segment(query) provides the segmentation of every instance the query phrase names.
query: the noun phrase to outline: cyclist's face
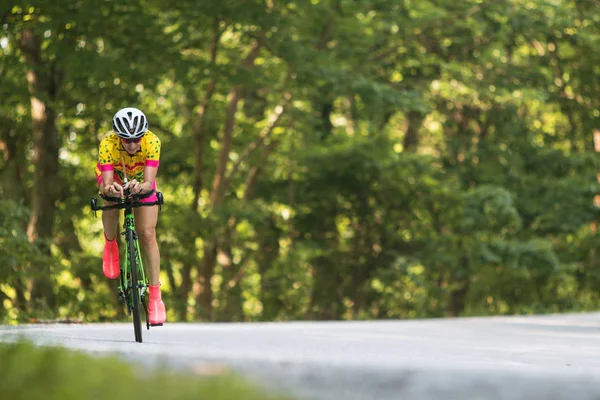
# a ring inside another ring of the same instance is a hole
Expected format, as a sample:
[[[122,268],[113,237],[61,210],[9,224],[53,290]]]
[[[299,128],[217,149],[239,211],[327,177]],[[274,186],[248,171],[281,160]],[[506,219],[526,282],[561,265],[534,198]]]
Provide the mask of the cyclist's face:
[[[130,154],[134,154],[135,153],[140,149],[141,145],[141,138],[138,139],[140,140],[131,140],[121,139],[122,144],[124,149]]]

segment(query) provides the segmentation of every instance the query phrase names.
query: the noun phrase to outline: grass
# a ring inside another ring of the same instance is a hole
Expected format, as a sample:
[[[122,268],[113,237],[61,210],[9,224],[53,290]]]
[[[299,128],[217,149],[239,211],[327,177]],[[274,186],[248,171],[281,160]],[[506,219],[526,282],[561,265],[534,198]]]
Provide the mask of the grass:
[[[137,368],[113,356],[102,358],[58,347],[38,347],[26,341],[15,343],[0,343],[0,399],[23,400],[116,400],[120,399],[169,400],[205,399],[216,400],[224,399],[249,400],[282,400],[291,398],[271,394],[257,388],[239,377],[229,373],[213,376],[199,376],[189,372],[183,373]]]

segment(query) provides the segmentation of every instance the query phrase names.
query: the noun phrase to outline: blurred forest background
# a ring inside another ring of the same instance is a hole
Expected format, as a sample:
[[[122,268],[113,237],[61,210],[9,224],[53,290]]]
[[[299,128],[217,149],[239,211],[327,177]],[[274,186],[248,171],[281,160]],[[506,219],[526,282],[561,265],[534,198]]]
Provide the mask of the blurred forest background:
[[[11,323],[43,319],[116,320],[127,317],[115,294],[115,282],[106,280],[101,272],[102,226],[89,207],[91,197],[98,195],[94,175],[99,140],[110,131],[112,115],[123,106],[142,108],[163,144],[157,184],[166,197],[158,225],[163,291],[170,321],[241,321],[323,319],[416,318],[598,310],[600,282],[598,183],[600,140],[600,1],[596,0],[217,0],[30,0],[0,6],[0,322]]]

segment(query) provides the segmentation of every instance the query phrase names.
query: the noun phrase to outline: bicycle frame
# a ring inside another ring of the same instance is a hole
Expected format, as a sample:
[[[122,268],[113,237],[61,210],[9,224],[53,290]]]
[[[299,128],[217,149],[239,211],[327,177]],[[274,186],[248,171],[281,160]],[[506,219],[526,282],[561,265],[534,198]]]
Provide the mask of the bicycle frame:
[[[141,303],[145,312],[147,330],[149,328],[147,302],[145,299],[149,284],[146,278],[137,235],[135,228],[135,223],[133,209],[131,206],[126,206],[124,213],[123,235],[125,236],[126,250],[125,265],[121,272],[120,277],[119,295],[123,303],[127,305],[130,315],[133,311],[134,326],[136,341],[141,342],[141,325],[138,321],[140,320],[139,309],[136,305]]]
[[[92,198],[91,206],[95,216],[98,210],[124,209],[123,234],[125,238],[125,264],[121,266],[118,293],[118,297],[128,310],[128,315],[133,314],[134,334],[136,342],[142,342],[141,320],[139,306],[142,305],[145,313],[147,330],[152,326],[149,322],[147,294],[149,283],[147,279],[139,245],[138,235],[135,230],[135,221],[133,209],[137,207],[159,205],[159,210],[164,202],[161,192],[152,191],[144,195],[130,195],[127,191],[124,198],[113,198],[100,195],[105,200],[114,202],[115,204],[104,206],[98,206],[96,198]],[[154,202],[142,203],[141,200],[150,196],[156,192],[158,200]]]

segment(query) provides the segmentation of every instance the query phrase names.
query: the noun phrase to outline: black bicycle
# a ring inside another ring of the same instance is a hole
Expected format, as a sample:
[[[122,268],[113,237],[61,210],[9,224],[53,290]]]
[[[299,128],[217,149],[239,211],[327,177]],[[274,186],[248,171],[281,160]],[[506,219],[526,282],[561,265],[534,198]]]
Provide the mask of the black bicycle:
[[[160,210],[164,202],[162,193],[153,190],[149,193],[142,195],[131,195],[128,188],[122,198],[110,197],[99,194],[102,199],[116,203],[105,206],[99,206],[96,198],[92,198],[91,205],[95,217],[97,217],[96,211],[102,211],[116,209],[124,209],[124,215],[123,234],[125,238],[126,260],[125,265],[120,265],[120,276],[118,294],[120,301],[127,307],[128,315],[133,315],[134,334],[136,342],[142,342],[142,331],[140,313],[140,305],[143,309],[146,317],[146,326],[148,330],[153,326],[159,326],[163,324],[149,324],[148,301],[147,297],[149,282],[146,276],[139,245],[138,236],[135,230],[135,223],[133,209],[138,207],[158,205]],[[158,201],[152,202],[142,202],[140,201],[151,196],[156,193]]]

